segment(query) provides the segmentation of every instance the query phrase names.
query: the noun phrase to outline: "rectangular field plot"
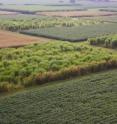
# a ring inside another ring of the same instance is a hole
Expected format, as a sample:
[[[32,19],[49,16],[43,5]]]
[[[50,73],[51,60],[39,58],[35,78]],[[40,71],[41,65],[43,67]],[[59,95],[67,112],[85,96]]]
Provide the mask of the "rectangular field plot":
[[[14,12],[6,11],[0,11],[0,16],[3,15],[10,15],[8,16],[12,15],[16,15],[20,13],[17,12]]]
[[[103,22],[95,20],[80,19],[68,18],[51,17],[47,17],[41,16],[36,18],[36,16],[32,16],[28,17],[25,15],[23,18],[23,15],[20,15],[13,18],[12,16],[12,18],[8,17],[5,18],[1,17],[0,20],[0,29],[14,31],[18,31],[32,29],[44,28],[51,27],[63,27],[61,26],[68,27],[76,26],[87,25],[98,24],[103,23]]]
[[[0,76],[0,89],[3,90],[7,90],[7,85],[13,87],[19,85],[22,87],[33,85],[35,84],[46,83],[50,81],[64,79],[78,75],[80,75],[103,70],[110,68],[112,68],[117,67],[116,63],[117,57],[117,51],[114,51],[110,49],[106,49],[99,47],[94,47],[90,45],[86,42],[82,43],[58,42],[60,41],[57,42],[53,41],[55,42],[51,42],[40,44],[36,44],[18,48],[14,48],[0,49],[0,69],[1,67]]]
[[[82,9],[82,6],[80,4],[74,5],[76,6],[65,5],[59,6],[61,5],[42,5],[36,4],[38,5],[8,5],[0,6],[0,9],[9,10],[11,10],[22,11],[20,12],[25,11],[33,12],[38,11],[51,11],[58,10],[56,11],[63,10],[73,10]]]
[[[52,12],[42,12],[36,13],[39,15],[51,16],[64,17],[93,17],[102,16],[106,16],[117,15],[117,12],[102,11],[94,10],[96,9],[90,9],[92,10],[78,11],[63,11],[65,12],[61,11],[57,12],[58,11]]]
[[[113,70],[111,71],[105,72],[91,75],[81,78],[74,79],[65,81],[55,82],[54,84],[45,86],[37,87],[26,90],[12,94],[7,94],[7,96],[1,96],[0,101],[0,120],[1,124],[32,124],[32,121],[36,123],[37,124],[41,124],[43,121],[43,124],[47,124],[49,121],[49,124],[66,124],[67,122],[70,124],[79,124],[79,119],[81,124],[95,124],[96,122],[101,124],[103,121],[103,124],[116,124],[117,120],[116,115],[116,111],[117,103],[116,105],[117,93],[117,70]],[[20,117],[24,118],[22,119],[22,121]],[[8,122],[9,123],[4,123],[4,122]]]
[[[84,26],[72,27],[58,27],[46,28],[34,29],[22,31],[21,33],[37,36],[40,36],[56,39],[70,41],[83,41],[88,39],[86,38],[90,38],[94,37],[108,34],[112,34],[117,33],[117,24],[99,24],[97,25]]]
[[[48,41],[48,40],[44,38],[40,38],[28,36],[16,33],[14,33],[6,31],[1,31],[0,29],[0,48],[13,47],[18,47],[23,46],[28,44],[39,43],[44,41]]]

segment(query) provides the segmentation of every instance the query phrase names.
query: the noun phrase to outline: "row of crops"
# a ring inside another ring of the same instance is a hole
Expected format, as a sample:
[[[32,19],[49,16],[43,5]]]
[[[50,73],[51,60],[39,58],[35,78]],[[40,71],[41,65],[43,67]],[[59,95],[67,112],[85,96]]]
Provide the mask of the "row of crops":
[[[102,22],[94,20],[87,20],[81,19],[65,18],[60,18],[54,17],[56,18],[48,17],[43,17],[41,18],[34,18],[30,19],[32,18],[16,19],[8,19],[6,20],[5,18],[0,19],[0,29],[8,30],[13,31],[17,31],[27,29],[36,29],[41,28],[52,27],[56,27],[60,26],[67,27],[78,26],[85,25],[89,25],[102,23]]]
[[[77,78],[65,81],[61,81],[54,83],[54,84],[41,87],[33,88],[5,96],[0,97],[0,123],[3,124],[80,124],[116,124],[117,120],[116,116],[117,112],[117,78],[117,70],[112,70],[106,72],[95,74],[80,78],[81,79]]]
[[[76,75],[83,75],[87,73],[93,72],[117,66],[116,59],[117,61],[117,52],[109,50],[110,49],[106,50],[102,48],[95,47],[88,45],[88,41],[87,43],[79,43],[59,42],[50,42],[48,43],[36,44],[23,47],[19,48],[11,48],[1,49],[0,52],[0,91],[7,90],[10,88],[17,87],[21,87],[33,85],[38,82],[38,84],[50,81],[63,79],[75,76]],[[115,60],[115,62],[112,61]]]
[[[90,44],[92,45],[101,46],[109,48],[117,48],[117,35],[109,35],[111,36],[106,36],[94,38],[89,39]]]
[[[45,28],[33,29],[21,31],[21,33],[37,36],[41,36],[50,38],[62,40],[69,41],[83,41],[88,39],[89,38],[100,36],[108,34],[113,34],[117,33],[117,24],[115,23],[108,23],[106,24],[89,25],[81,26],[63,27],[55,27]]]

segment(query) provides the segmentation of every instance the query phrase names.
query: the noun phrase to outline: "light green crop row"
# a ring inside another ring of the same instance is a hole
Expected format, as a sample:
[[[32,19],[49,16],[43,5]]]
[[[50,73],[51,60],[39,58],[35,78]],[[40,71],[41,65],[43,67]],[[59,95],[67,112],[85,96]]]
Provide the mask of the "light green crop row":
[[[20,31],[26,29],[36,29],[40,28],[53,27],[59,27],[57,26],[61,27],[59,26],[67,27],[78,26],[85,25],[89,25],[102,23],[102,22],[94,20],[88,20],[80,19],[64,18],[59,18],[55,17],[55,18],[51,17],[47,17],[43,18],[45,17],[40,18],[42,17],[38,18],[34,17],[35,18],[26,18],[28,19],[24,18],[14,19],[15,18],[11,19],[10,18],[4,19],[5,18],[0,19],[0,29],[8,30],[13,31]]]

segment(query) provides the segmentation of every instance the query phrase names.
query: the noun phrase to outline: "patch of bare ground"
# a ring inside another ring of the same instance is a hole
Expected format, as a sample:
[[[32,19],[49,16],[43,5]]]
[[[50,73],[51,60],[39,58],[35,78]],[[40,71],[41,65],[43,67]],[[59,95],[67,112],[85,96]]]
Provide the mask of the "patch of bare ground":
[[[51,41],[51,39],[49,39],[41,37],[37,37],[25,35],[21,34],[8,31],[4,31],[0,30],[0,48],[14,47],[18,47],[30,44],[36,43],[40,43],[44,42]]]
[[[0,15],[15,15],[20,14],[18,12],[14,12],[6,11],[0,11]]]

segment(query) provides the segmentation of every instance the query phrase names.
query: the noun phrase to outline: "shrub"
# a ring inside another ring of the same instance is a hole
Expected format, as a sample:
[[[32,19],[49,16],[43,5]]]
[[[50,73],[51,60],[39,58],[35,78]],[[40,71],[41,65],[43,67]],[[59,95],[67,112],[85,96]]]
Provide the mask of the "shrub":
[[[96,45],[96,39],[95,38],[92,38],[88,39],[88,43],[89,41],[91,45]]]
[[[111,46],[113,48],[117,48],[117,39],[112,39]]]
[[[110,35],[105,37],[101,37],[90,39],[88,40],[90,44],[90,45],[94,45],[101,46],[108,48],[117,48],[117,35]]]
[[[14,90],[22,89],[24,87],[22,86],[18,84],[19,85],[14,85],[13,83],[5,82],[1,82],[0,85],[0,92],[8,92]]]

